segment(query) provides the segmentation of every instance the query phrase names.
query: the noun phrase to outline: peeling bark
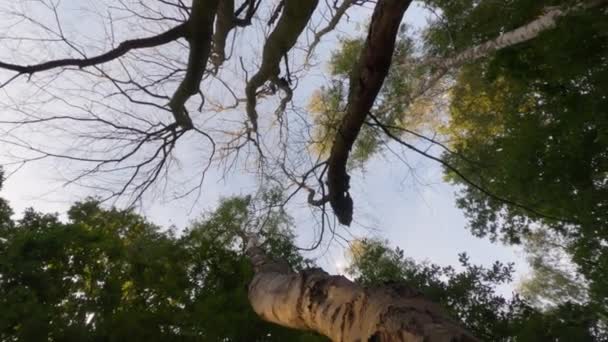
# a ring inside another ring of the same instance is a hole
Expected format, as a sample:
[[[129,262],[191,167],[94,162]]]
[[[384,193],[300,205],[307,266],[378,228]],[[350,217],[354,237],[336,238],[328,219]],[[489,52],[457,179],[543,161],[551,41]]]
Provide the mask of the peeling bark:
[[[186,74],[173,95],[169,104],[176,121],[176,124],[185,129],[189,129],[193,127],[191,119],[186,111],[185,104],[189,98],[198,93],[200,84],[205,71],[210,52],[214,20],[218,6],[219,0],[194,0],[192,6],[191,14],[187,24],[188,32],[187,37],[190,49]]]
[[[332,276],[320,269],[309,269],[296,273],[291,271],[286,263],[270,260],[259,247],[253,246],[246,251],[255,267],[255,275],[249,286],[249,300],[255,312],[265,320],[287,327],[318,332],[336,341],[350,342],[359,341],[445,342],[450,341],[473,342],[477,340],[447,317],[439,307],[425,298],[417,291],[406,286],[392,285],[370,288],[366,288],[354,283],[342,276]]]
[[[256,110],[257,98],[257,91],[265,82],[270,81],[277,84],[279,77],[281,60],[295,44],[300,34],[304,30],[314,11],[318,3],[318,0],[285,0],[284,7],[280,17],[276,26],[268,38],[264,46],[261,66],[257,72],[248,82],[245,89],[247,101],[246,102],[246,109],[253,131],[257,131],[257,121],[258,115]]]
[[[379,0],[374,10],[368,34],[357,65],[353,70],[350,79],[350,87],[346,112],[337,131],[329,158],[328,179],[329,201],[340,223],[349,226],[352,220],[353,202],[349,194],[349,174],[345,171],[349,154],[370,109],[371,109],[390,67],[396,38],[402,18],[411,1],[401,0]]]

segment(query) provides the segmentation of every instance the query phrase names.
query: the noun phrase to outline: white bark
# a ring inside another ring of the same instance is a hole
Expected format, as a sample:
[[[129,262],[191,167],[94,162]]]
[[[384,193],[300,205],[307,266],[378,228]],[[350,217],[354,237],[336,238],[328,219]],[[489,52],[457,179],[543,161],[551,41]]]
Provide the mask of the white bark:
[[[290,328],[314,331],[326,336],[337,342],[371,341],[436,342],[459,341],[478,341],[453,322],[447,318],[440,308],[426,299],[418,292],[405,286],[389,285],[380,287],[366,288],[354,283],[342,276],[332,276],[320,269],[311,269],[296,273],[291,271],[286,264],[269,260],[259,247],[251,246],[247,252],[253,263],[256,271],[253,279],[249,286],[249,300],[256,313],[265,320]]]
[[[437,70],[426,79],[410,97],[413,99],[422,95],[436,84],[448,71],[462,66],[465,64],[486,56],[496,51],[521,43],[531,40],[539,36],[543,32],[555,28],[559,19],[570,13],[574,10],[583,9],[589,9],[602,6],[608,4],[608,0],[587,0],[568,7],[553,7],[547,8],[541,16],[530,22],[511,31],[502,34],[494,39],[488,41],[476,46],[471,47],[452,57],[429,63],[434,65]]]

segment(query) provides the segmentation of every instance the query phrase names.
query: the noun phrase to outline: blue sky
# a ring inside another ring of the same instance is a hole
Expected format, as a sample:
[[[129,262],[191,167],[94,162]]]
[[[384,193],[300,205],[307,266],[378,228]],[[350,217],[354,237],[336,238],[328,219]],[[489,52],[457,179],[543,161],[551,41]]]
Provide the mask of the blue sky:
[[[352,228],[341,227],[337,233],[348,238],[370,236],[387,239],[391,245],[403,248],[407,256],[443,265],[457,265],[457,253],[465,251],[469,254],[473,263],[489,265],[495,261],[516,262],[516,280],[527,271],[525,259],[519,250],[473,237],[465,228],[466,221],[462,213],[454,204],[454,194],[457,189],[443,182],[441,168],[436,163],[409,152],[404,153],[413,172],[395,157],[388,154],[374,158],[366,167],[364,172],[356,172],[352,178],[352,193],[355,203],[355,221]],[[7,180],[0,194],[9,201],[18,214],[30,206],[45,212],[64,212],[75,199],[82,198],[89,194],[83,189],[63,186],[63,166],[61,162],[49,160],[26,166]],[[174,225],[181,229],[203,212],[216,206],[220,197],[255,192],[256,183],[252,176],[241,172],[233,172],[224,179],[218,170],[212,170],[208,175],[202,199],[193,206],[189,201],[168,201],[163,196],[149,197],[140,211],[155,222],[164,226]],[[326,60],[339,35],[359,35],[361,24],[370,13],[358,10],[351,14],[351,20],[327,38],[318,49],[319,59]],[[332,241],[310,255],[318,258],[320,264],[331,272],[341,272],[344,265],[344,242]],[[313,221],[309,211],[296,203],[290,208],[296,219],[296,231],[299,243],[303,246],[309,245],[314,238]],[[305,105],[308,95],[323,83],[323,66],[316,74],[312,74],[298,88],[295,101]],[[405,22],[418,28],[425,24],[428,13],[415,5],[407,11]],[[506,286],[500,290],[509,295],[514,286]],[[5,151],[11,147],[1,146]]]

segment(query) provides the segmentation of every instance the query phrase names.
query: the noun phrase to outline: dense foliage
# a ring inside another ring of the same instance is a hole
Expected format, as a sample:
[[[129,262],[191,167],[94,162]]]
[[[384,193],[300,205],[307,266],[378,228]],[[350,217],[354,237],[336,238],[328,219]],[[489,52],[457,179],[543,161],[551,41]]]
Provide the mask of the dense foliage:
[[[247,297],[247,285],[252,276],[251,266],[243,254],[238,232],[259,218],[251,208],[250,197],[225,199],[215,211],[206,215],[178,237],[172,230],[162,230],[129,210],[105,209],[95,200],[74,204],[68,213],[68,220],[64,223],[56,216],[28,210],[19,221],[13,222],[5,202],[0,236],[0,337],[7,341],[53,340],[58,341],[138,340],[159,341],[323,341],[323,337],[282,328],[263,321],[251,310]],[[508,300],[497,292],[497,286],[511,281],[512,265],[495,264],[490,268],[472,265],[465,254],[460,255],[461,270],[413,261],[398,248],[393,250],[383,243],[372,239],[355,242],[350,251],[350,265],[347,271],[361,284],[374,286],[399,282],[421,289],[424,294],[445,307],[483,340],[506,341],[514,337],[519,341],[559,340],[564,341],[599,341],[603,335],[596,318],[585,305],[566,303],[545,312],[538,311],[518,296]],[[284,212],[272,210],[263,213],[265,247],[272,256],[288,261],[295,270],[311,266],[311,262],[302,257],[293,246],[289,219]]]
[[[374,284],[400,282],[421,290],[423,294],[447,308],[454,317],[458,317],[466,327],[478,337],[485,341],[602,341],[608,338],[602,322],[598,319],[593,307],[569,302],[545,311],[539,311],[518,295],[508,299],[499,294],[499,286],[512,280],[513,265],[505,265],[497,261],[489,268],[471,264],[465,252],[459,255],[460,267],[457,269],[451,266],[445,267],[429,263],[420,263],[404,255],[404,251],[398,248],[392,249],[384,242],[375,240],[363,240],[355,244],[351,251],[351,265],[347,271],[363,284]]]
[[[449,179],[463,186],[458,203],[470,219],[470,229],[478,236],[489,236],[518,244],[539,229],[547,229],[566,242],[564,248],[590,283],[591,300],[606,314],[607,305],[608,273],[608,99],[605,94],[608,84],[608,40],[605,11],[576,11],[560,20],[556,29],[545,32],[537,39],[502,50],[478,63],[473,63],[463,68],[455,80],[446,133],[453,147],[459,153],[443,155],[445,160],[496,197],[489,196],[451,172],[447,172]],[[507,3],[484,1],[477,7],[474,1],[432,1],[442,8],[446,25],[436,25],[429,33],[429,43],[435,50],[450,53],[527,22],[540,15],[546,6],[559,4],[554,1],[515,1]],[[498,198],[519,204],[506,203]]]
[[[247,285],[252,275],[251,266],[240,250],[238,239],[234,233],[248,218],[248,199],[235,198],[224,201],[220,208],[195,224],[181,236],[177,236],[170,230],[165,232],[129,210],[103,209],[97,201],[78,202],[69,210],[67,222],[63,222],[55,215],[48,215],[28,210],[18,222],[11,222],[8,209],[2,211],[0,235],[0,339],[4,341],[245,341],[316,341],[321,339],[308,333],[294,331],[264,322],[252,311],[247,298]],[[271,255],[289,260],[294,267],[304,267],[304,259],[297,254],[286,231],[266,239]],[[278,220],[273,229],[283,229]]]

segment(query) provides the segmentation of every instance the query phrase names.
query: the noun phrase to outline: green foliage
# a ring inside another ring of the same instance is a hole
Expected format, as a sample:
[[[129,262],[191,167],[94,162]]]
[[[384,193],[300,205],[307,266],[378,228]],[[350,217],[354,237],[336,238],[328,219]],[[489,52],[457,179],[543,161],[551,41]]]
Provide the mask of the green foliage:
[[[567,243],[565,250],[589,283],[589,299],[605,318],[608,308],[605,299],[608,295],[608,131],[608,99],[604,91],[608,86],[608,38],[605,12],[580,10],[560,20],[557,27],[528,42],[504,49],[480,62],[464,67],[457,77],[450,107],[450,121],[445,131],[457,154],[446,153],[443,158],[474,182],[496,195],[521,204],[528,209],[511,206],[488,196],[450,172],[445,171],[449,180],[462,186],[458,203],[468,217],[470,228],[475,235],[495,237],[511,243],[520,243],[528,237],[532,227],[540,226],[563,238]],[[427,1],[441,9],[443,16],[426,35],[429,49],[440,55],[458,51],[530,21],[540,14],[545,6],[568,4],[564,1],[529,1],[517,0],[508,2],[486,1]],[[566,286],[568,276],[537,262],[538,276]],[[573,291],[564,289],[563,295],[579,297]]]
[[[68,222],[61,222],[57,217],[28,210],[18,222],[10,220],[10,210],[3,211],[0,240],[0,338],[4,341],[120,341],[124,340],[175,341],[325,341],[319,336],[283,328],[263,321],[252,311],[247,298],[247,286],[253,271],[242,251],[241,230],[263,225],[263,244],[271,256],[287,260],[296,270],[311,266],[292,245],[291,220],[283,211],[273,206],[282,196],[275,191],[267,191],[255,202],[249,197],[228,198],[178,237],[171,231],[163,231],[130,210],[104,209],[95,199],[76,204],[68,211]],[[426,296],[445,307],[478,337],[490,341],[600,341],[608,338],[593,306],[564,301],[541,312],[519,297],[506,299],[497,293],[497,286],[511,281],[512,265],[494,264],[489,268],[472,265],[465,254],[460,254],[460,269],[418,262],[406,257],[401,249],[390,249],[384,242],[363,239],[351,247],[351,265],[347,270],[358,282],[368,286],[401,282],[421,290]],[[536,246],[540,254],[547,244],[539,242]]]
[[[335,77],[346,79],[350,76],[351,72],[355,67],[364,44],[363,38],[359,38],[357,39],[342,39],[340,43],[340,49],[334,52],[331,57],[329,62],[330,74]]]
[[[260,218],[264,224],[263,244],[271,256],[287,260],[296,270],[311,266],[294,248],[289,229],[291,222],[284,212],[272,206],[280,194],[268,192],[262,200],[255,203],[248,197],[228,198],[218,208],[195,223],[181,236],[160,229],[129,210],[104,209],[94,200],[75,204],[68,213],[69,220],[63,223],[54,215],[47,215],[28,210],[20,221],[3,226],[0,233],[0,338],[4,341],[120,341],[124,340],[175,341],[325,341],[323,337],[279,327],[263,321],[252,311],[247,298],[247,285],[252,275],[251,265],[242,253],[241,228],[256,227]],[[599,341],[603,333],[589,307],[566,302],[544,313],[534,309],[518,297],[507,300],[496,293],[496,286],[511,280],[512,266],[495,263],[490,269],[472,265],[465,254],[460,255],[462,270],[417,262],[406,257],[401,249],[390,250],[383,242],[363,240],[351,249],[352,263],[348,271],[366,286],[400,281],[420,289],[430,298],[443,305],[483,340],[508,341],[513,336],[517,341],[562,340]]]
[[[547,230],[539,230],[525,236],[524,246],[529,264],[533,273],[520,284],[519,293],[538,307],[551,307],[568,302],[583,303],[588,302],[588,288],[586,279],[576,272],[567,253],[567,245],[572,243]]]
[[[539,0],[535,1],[519,0],[498,1],[488,0],[424,0],[425,5],[433,9],[434,13],[440,13],[425,32],[425,47],[428,53],[441,57],[449,57],[455,53],[497,37],[501,33],[509,31],[526,24],[541,15],[545,8],[572,3],[574,1],[562,0]]]
[[[126,340],[145,341],[322,341],[320,337],[283,328],[263,321],[252,311],[247,298],[247,285],[252,275],[251,266],[242,253],[236,231],[252,220],[249,198],[232,198],[222,202],[218,209],[193,226],[180,238],[171,231],[163,231],[131,211],[104,209],[94,200],[75,204],[68,213],[68,222],[61,222],[56,215],[47,215],[28,210],[20,221],[13,223],[4,211],[1,222],[12,222],[0,226],[0,339],[4,341],[121,341]],[[294,248],[285,225],[288,219],[276,211],[269,214],[265,243],[273,256],[286,258],[297,268],[305,266],[305,261]]]
[[[498,262],[487,268],[471,264],[465,253],[459,256],[461,266],[459,271],[452,267],[442,267],[428,263],[418,263],[412,259],[405,257],[402,249],[390,249],[385,242],[374,240],[365,240],[356,242],[351,249],[351,266],[346,270],[363,284],[372,285],[401,282],[421,290],[427,297],[447,308],[453,316],[458,318],[473,334],[485,341],[602,341],[608,338],[592,307],[573,303],[565,303],[543,312],[534,308],[517,295],[508,300],[497,293],[497,286],[510,281],[513,270],[512,265],[505,265]]]
[[[180,250],[173,248],[174,242],[171,236],[159,233],[158,229],[130,211],[102,210],[95,201],[75,204],[69,212],[70,222],[64,224],[54,215],[45,215],[28,210],[17,224],[0,232],[2,238],[0,272],[2,276],[0,290],[2,313],[0,320],[0,333],[5,340],[71,340],[118,339],[122,336],[133,336],[137,339],[166,338],[172,336],[171,327],[177,323],[178,304],[183,296],[182,289],[186,286],[185,269],[175,266],[182,258]]]
[[[418,59],[415,44],[408,28],[404,25],[400,31],[393,54],[393,63],[377,98],[376,103],[372,109],[372,114],[385,124],[402,126],[415,131],[425,131],[438,127],[440,120],[438,112],[435,108],[437,104],[436,99],[428,98],[418,98],[414,100],[410,97],[417,89],[420,84],[421,76],[429,69]],[[322,156],[328,156],[337,129],[346,111],[348,88],[348,83],[351,71],[355,68],[364,43],[363,37],[355,39],[341,39],[339,48],[333,52],[329,65],[331,78],[328,85],[317,90],[310,99],[308,109],[313,119],[314,126],[312,147],[313,151]],[[375,154],[380,152],[387,139],[376,129],[365,124],[361,129],[349,158],[349,168],[361,167]],[[399,136],[403,132],[394,132]]]

